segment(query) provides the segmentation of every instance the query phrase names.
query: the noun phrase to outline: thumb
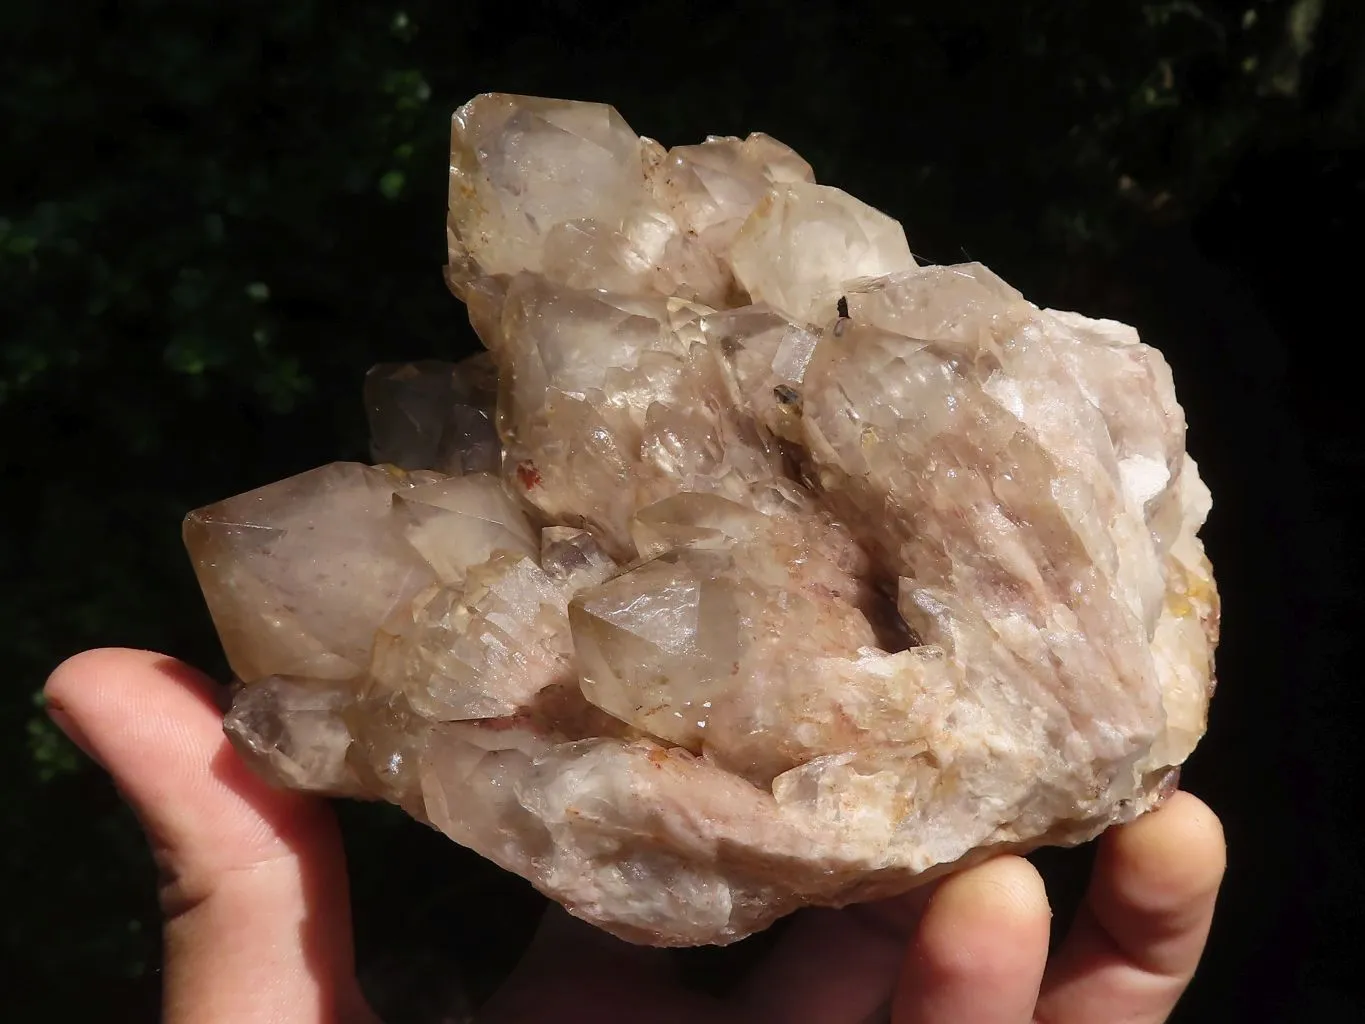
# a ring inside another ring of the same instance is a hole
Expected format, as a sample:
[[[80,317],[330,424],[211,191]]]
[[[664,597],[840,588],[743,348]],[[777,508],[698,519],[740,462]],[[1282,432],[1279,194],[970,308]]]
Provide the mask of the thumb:
[[[269,1022],[373,1021],[355,981],[344,858],[335,823],[325,803],[274,789],[251,773],[237,757],[224,736],[212,681],[171,658],[147,652],[111,649],[86,652],[63,663],[48,680],[46,694],[54,721],[89,755],[106,769],[143,824],[161,873],[161,900],[164,916],[164,1020],[169,1024],[191,1021],[254,1024]]]

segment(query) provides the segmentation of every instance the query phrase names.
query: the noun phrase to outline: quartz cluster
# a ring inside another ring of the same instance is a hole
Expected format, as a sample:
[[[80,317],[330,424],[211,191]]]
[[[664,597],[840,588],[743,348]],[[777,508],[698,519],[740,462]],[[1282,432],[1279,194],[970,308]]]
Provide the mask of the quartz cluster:
[[[376,465],[336,463],[191,513],[185,537],[239,688],[225,726],[239,749],[266,777],[291,788],[387,800],[534,884],[578,915],[632,941],[666,946],[731,942],[806,904],[838,905],[890,895],[994,852],[1080,842],[1159,803],[1205,729],[1218,617],[1215,583],[1197,535],[1211,500],[1185,450],[1184,421],[1165,360],[1124,324],[1038,308],[982,265],[917,266],[899,223],[836,188],[816,183],[806,161],[766,134],[665,149],[601,104],[485,94],[454,114],[446,275],[488,351],[466,362],[376,366],[366,383]]]

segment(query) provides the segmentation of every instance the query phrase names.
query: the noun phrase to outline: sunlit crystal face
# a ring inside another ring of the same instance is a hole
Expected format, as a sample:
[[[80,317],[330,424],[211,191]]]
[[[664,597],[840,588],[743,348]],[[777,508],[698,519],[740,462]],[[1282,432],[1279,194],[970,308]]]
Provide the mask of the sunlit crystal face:
[[[1166,363],[1127,326],[1035,307],[983,266],[917,267],[900,224],[815,177],[797,153],[762,133],[665,150],[602,105],[490,94],[460,108],[452,137],[448,278],[489,352],[465,362],[377,366],[365,383],[376,467],[337,463],[191,513],[184,536],[240,689],[226,727],[240,750],[267,777],[291,788],[384,798],[531,882],[581,916],[633,941],[667,945],[732,942],[798,907],[896,894],[989,850],[1081,841],[1156,804],[1204,731],[1218,618],[1216,587],[1197,535],[1211,502],[1184,447],[1184,423]]]

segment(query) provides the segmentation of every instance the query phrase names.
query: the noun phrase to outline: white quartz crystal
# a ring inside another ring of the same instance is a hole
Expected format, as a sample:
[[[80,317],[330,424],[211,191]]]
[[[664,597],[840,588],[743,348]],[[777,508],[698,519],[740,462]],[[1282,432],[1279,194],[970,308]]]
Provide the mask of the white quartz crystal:
[[[489,351],[471,362],[377,367],[365,385],[378,467],[337,463],[191,513],[185,537],[240,689],[226,725],[241,752],[272,780],[293,788],[386,799],[528,880],[576,914],[632,941],[663,945],[733,942],[795,909],[893,895],[995,851],[1081,842],[1158,804],[1205,729],[1218,624],[1217,591],[1197,534],[1209,510],[1166,362],[1123,324],[1038,308],[980,264],[918,267],[897,221],[815,178],[799,155],[762,133],[665,150],[602,105],[486,94],[456,112],[451,159],[448,280]]]

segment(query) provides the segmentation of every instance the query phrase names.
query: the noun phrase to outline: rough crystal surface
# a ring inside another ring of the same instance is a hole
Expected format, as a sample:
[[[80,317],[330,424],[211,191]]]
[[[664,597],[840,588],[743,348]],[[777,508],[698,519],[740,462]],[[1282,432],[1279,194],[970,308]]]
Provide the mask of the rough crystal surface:
[[[377,466],[336,463],[190,514],[185,538],[240,689],[225,727],[247,759],[277,784],[327,793],[384,798],[526,879],[579,915],[633,941],[666,945],[731,942],[806,904],[838,905],[898,893],[992,851],[1081,842],[1159,803],[1205,729],[1218,624],[1217,590],[1197,535],[1211,501],[1185,448],[1184,421],[1166,362],[1125,325],[1037,307],[981,265],[918,267],[895,220],[815,178],[798,154],[761,133],[665,150],[601,105],[487,94],[456,112],[451,159],[447,278],[489,351],[465,363],[377,366],[364,387]]]

